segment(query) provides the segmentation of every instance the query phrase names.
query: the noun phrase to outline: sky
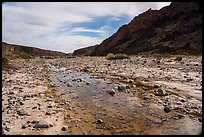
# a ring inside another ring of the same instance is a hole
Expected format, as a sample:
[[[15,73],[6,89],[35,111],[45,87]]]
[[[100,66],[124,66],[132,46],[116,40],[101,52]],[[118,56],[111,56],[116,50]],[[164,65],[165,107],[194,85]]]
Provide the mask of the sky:
[[[105,39],[109,37],[116,32],[123,25],[128,23],[136,16],[146,11],[150,8],[153,10],[158,10],[165,6],[169,6],[170,2],[4,2],[2,5],[2,41],[12,44],[16,44],[45,49],[64,52],[65,53],[71,53],[77,49],[94,45],[99,44]]]

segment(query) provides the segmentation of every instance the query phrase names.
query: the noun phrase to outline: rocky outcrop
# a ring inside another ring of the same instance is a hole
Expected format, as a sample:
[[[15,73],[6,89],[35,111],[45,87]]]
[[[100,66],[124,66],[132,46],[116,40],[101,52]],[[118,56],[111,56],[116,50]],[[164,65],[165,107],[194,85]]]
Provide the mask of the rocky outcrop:
[[[91,46],[79,49],[74,51],[73,54],[75,56],[84,56],[89,55],[94,51],[96,46],[99,46],[97,45],[93,45],[95,46]]]
[[[18,52],[23,53],[21,52],[34,56],[65,56],[66,54],[61,52],[48,50],[41,49],[37,48],[24,46],[20,45],[8,44],[4,42],[2,42],[2,49],[3,53],[9,55],[10,53],[10,55]]]
[[[95,50],[89,55],[105,55],[109,53],[118,53],[135,54],[143,52],[154,53],[161,53],[184,54],[201,54],[202,40],[202,16],[201,9],[198,3],[192,2],[173,2],[168,6],[164,7],[159,10],[152,10],[150,9],[143,13],[137,16],[129,23],[119,28],[117,32],[110,37],[104,40],[102,43],[95,47]]]

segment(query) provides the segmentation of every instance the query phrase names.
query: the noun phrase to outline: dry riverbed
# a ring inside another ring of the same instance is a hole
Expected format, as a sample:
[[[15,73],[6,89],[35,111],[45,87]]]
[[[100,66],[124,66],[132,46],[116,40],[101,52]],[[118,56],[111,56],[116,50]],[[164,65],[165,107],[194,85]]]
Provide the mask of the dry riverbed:
[[[69,135],[73,134],[90,135],[117,134],[132,134],[136,135],[147,134],[165,134],[169,135],[176,134],[200,134],[202,131],[202,57],[191,56],[183,57],[182,61],[174,61],[175,57],[161,58],[155,57],[131,56],[131,59],[117,60],[108,60],[104,57],[86,57],[66,58],[44,59],[38,58],[28,61],[18,59],[14,60],[12,64],[16,66],[16,69],[2,70],[2,134],[14,135],[31,134],[50,134]]]

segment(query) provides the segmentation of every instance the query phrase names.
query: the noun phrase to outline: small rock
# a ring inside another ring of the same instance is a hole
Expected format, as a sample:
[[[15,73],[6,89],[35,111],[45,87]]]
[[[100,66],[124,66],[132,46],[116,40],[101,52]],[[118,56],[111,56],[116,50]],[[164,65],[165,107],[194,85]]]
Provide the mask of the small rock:
[[[185,99],[181,99],[181,102],[185,102],[186,100]]]
[[[164,111],[167,113],[171,111],[171,108],[167,106],[164,106]]]
[[[40,121],[34,120],[30,123],[34,124],[39,122]]]
[[[126,89],[130,89],[130,86],[126,86]]]
[[[27,111],[26,116],[31,116],[31,113],[28,112]]]
[[[156,95],[160,96],[164,96],[166,94],[165,90],[164,90],[160,88],[156,91]]]
[[[102,124],[103,122],[103,120],[101,119],[99,119],[95,122],[98,124]]]
[[[41,96],[39,97],[44,97],[46,95],[42,93],[38,94]]]
[[[72,87],[72,84],[69,83],[68,82],[67,87]]]
[[[9,94],[14,94],[14,92],[12,91],[10,91]]]
[[[158,119],[154,119],[153,122],[153,123],[158,124],[162,124],[162,120]]]
[[[24,105],[24,103],[22,102],[18,102],[21,104],[19,105]]]
[[[116,95],[115,94],[115,92],[112,88],[112,90],[109,90],[108,93],[112,96]]]
[[[22,110],[18,110],[17,113],[17,114],[22,116],[28,114],[26,112]]]
[[[150,98],[148,96],[144,96],[144,100],[146,100]]]
[[[51,115],[53,113],[51,111],[47,111],[45,114],[46,115]]]
[[[82,85],[78,85],[78,87],[82,87]]]
[[[31,109],[36,109],[38,107],[35,106]]]
[[[118,86],[118,90],[124,90],[126,88],[124,86],[120,85]]]
[[[64,125],[61,129],[62,131],[66,131],[67,129]]]
[[[49,98],[45,100],[47,101],[45,102],[49,102],[53,100]]]
[[[182,105],[182,103],[180,102],[176,102],[177,105]]]
[[[52,108],[53,106],[52,105],[48,105],[47,108]]]
[[[179,114],[176,116],[180,119],[184,117],[185,117],[185,115]]]
[[[24,129],[28,127],[28,123],[22,125],[22,129]]]
[[[193,80],[192,78],[185,79],[187,80],[185,81],[189,82]]]
[[[201,122],[202,122],[202,118],[198,118],[198,121]]]
[[[120,115],[119,114],[119,119],[122,120],[125,118],[124,116]]]
[[[86,82],[86,85],[91,85],[91,83],[90,82]]]
[[[159,86],[157,85],[152,86],[155,88],[159,88]]]

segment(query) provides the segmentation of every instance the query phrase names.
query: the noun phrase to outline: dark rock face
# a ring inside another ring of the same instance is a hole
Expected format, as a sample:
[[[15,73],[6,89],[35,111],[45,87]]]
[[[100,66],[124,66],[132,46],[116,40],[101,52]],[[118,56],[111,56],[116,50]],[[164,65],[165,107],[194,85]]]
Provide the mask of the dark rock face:
[[[2,50],[7,54],[12,54],[17,52],[21,52],[34,56],[65,56],[66,54],[61,52],[48,50],[41,49],[37,48],[24,46],[20,45],[8,44],[4,42],[2,42]]]
[[[185,54],[201,54],[202,40],[202,16],[201,9],[199,3],[193,2],[173,2],[168,6],[164,7],[159,10],[152,10],[150,9],[143,13],[137,16],[129,23],[120,27],[118,31],[110,37],[104,40],[102,43],[95,47],[95,50],[89,55],[105,55],[109,53],[118,53],[135,54],[143,52],[156,53],[162,53]]]

